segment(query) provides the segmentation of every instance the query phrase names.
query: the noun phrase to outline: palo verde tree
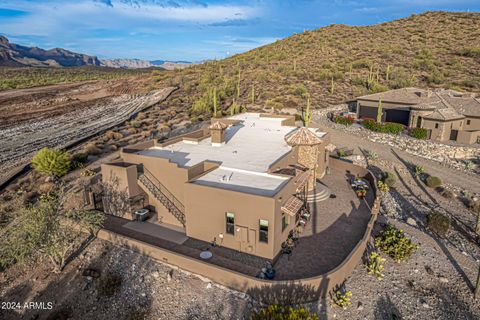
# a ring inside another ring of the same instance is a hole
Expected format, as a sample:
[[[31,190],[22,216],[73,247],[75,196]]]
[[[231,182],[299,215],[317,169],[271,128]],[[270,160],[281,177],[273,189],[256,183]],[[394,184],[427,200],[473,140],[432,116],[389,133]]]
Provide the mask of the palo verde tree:
[[[32,160],[32,165],[36,171],[44,175],[51,176],[57,178],[65,175],[69,170],[71,166],[70,156],[67,152],[59,150],[52,149],[45,147],[36,153]]]
[[[55,272],[62,272],[68,257],[74,250],[75,246],[82,237],[84,231],[94,233],[102,226],[104,217],[103,213],[92,211],[83,211],[64,209],[66,198],[62,187],[54,195],[23,207],[19,201],[15,220],[0,234],[0,268],[5,268],[17,263],[21,263],[37,255],[46,255],[51,261]]]

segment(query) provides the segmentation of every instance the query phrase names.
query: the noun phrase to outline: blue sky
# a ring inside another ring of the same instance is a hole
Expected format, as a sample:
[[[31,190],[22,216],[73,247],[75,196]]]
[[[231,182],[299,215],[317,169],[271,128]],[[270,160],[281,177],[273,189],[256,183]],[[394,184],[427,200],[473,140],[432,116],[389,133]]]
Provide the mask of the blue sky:
[[[0,0],[0,34],[7,36],[14,43],[45,48],[59,47],[104,58],[126,58],[184,60],[194,61],[224,57],[270,43],[306,29],[314,29],[334,23],[354,25],[368,25],[393,20],[429,10],[468,11],[480,11],[480,0],[293,0],[231,0],[227,1],[213,0],[80,0],[72,1],[50,0]]]

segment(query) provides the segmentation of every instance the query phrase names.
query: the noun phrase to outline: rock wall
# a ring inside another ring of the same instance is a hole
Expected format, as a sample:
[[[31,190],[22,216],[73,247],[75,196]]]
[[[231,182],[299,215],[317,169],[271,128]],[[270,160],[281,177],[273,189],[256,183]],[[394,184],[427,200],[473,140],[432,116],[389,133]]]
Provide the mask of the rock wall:
[[[340,105],[314,111],[314,120],[323,125],[365,138],[373,142],[385,144],[405,151],[412,154],[438,162],[448,166],[463,170],[470,169],[466,167],[466,161],[479,161],[480,157],[480,148],[476,146],[453,145],[436,142],[429,140],[420,140],[404,135],[396,135],[373,132],[357,125],[347,126],[337,124],[327,119],[328,112],[336,113],[348,110],[346,105]]]

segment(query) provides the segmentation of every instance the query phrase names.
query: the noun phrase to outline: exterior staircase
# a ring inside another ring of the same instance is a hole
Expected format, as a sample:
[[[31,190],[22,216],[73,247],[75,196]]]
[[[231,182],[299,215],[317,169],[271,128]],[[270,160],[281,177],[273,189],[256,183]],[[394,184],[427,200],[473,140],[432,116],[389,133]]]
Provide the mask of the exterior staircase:
[[[185,227],[186,222],[185,213],[185,209],[182,203],[157,179],[146,169],[144,167],[143,173],[139,172],[138,181],[141,184],[148,190],[152,193],[157,200],[164,205],[167,210]]]
[[[331,193],[330,189],[324,185],[317,182],[316,189],[308,193],[306,199],[307,203],[311,203],[323,201],[329,198]]]

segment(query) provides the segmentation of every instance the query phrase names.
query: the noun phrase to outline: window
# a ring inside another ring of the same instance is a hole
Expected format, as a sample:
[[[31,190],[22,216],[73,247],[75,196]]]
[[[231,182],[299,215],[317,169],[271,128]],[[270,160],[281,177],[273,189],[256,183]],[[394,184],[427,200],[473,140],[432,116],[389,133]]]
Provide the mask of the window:
[[[235,221],[234,217],[234,213],[227,212],[226,215],[226,233],[234,235],[234,225]]]
[[[472,120],[467,120],[467,123],[465,124],[470,125],[471,121]]]
[[[266,220],[260,220],[259,225],[259,230],[260,228],[259,235],[259,241],[261,242],[268,243],[268,221]]]
[[[438,129],[438,125],[439,127],[438,123],[435,123],[435,128]]]
[[[282,221],[282,231],[284,231],[289,224],[289,217],[286,213],[284,216],[283,214]]]

